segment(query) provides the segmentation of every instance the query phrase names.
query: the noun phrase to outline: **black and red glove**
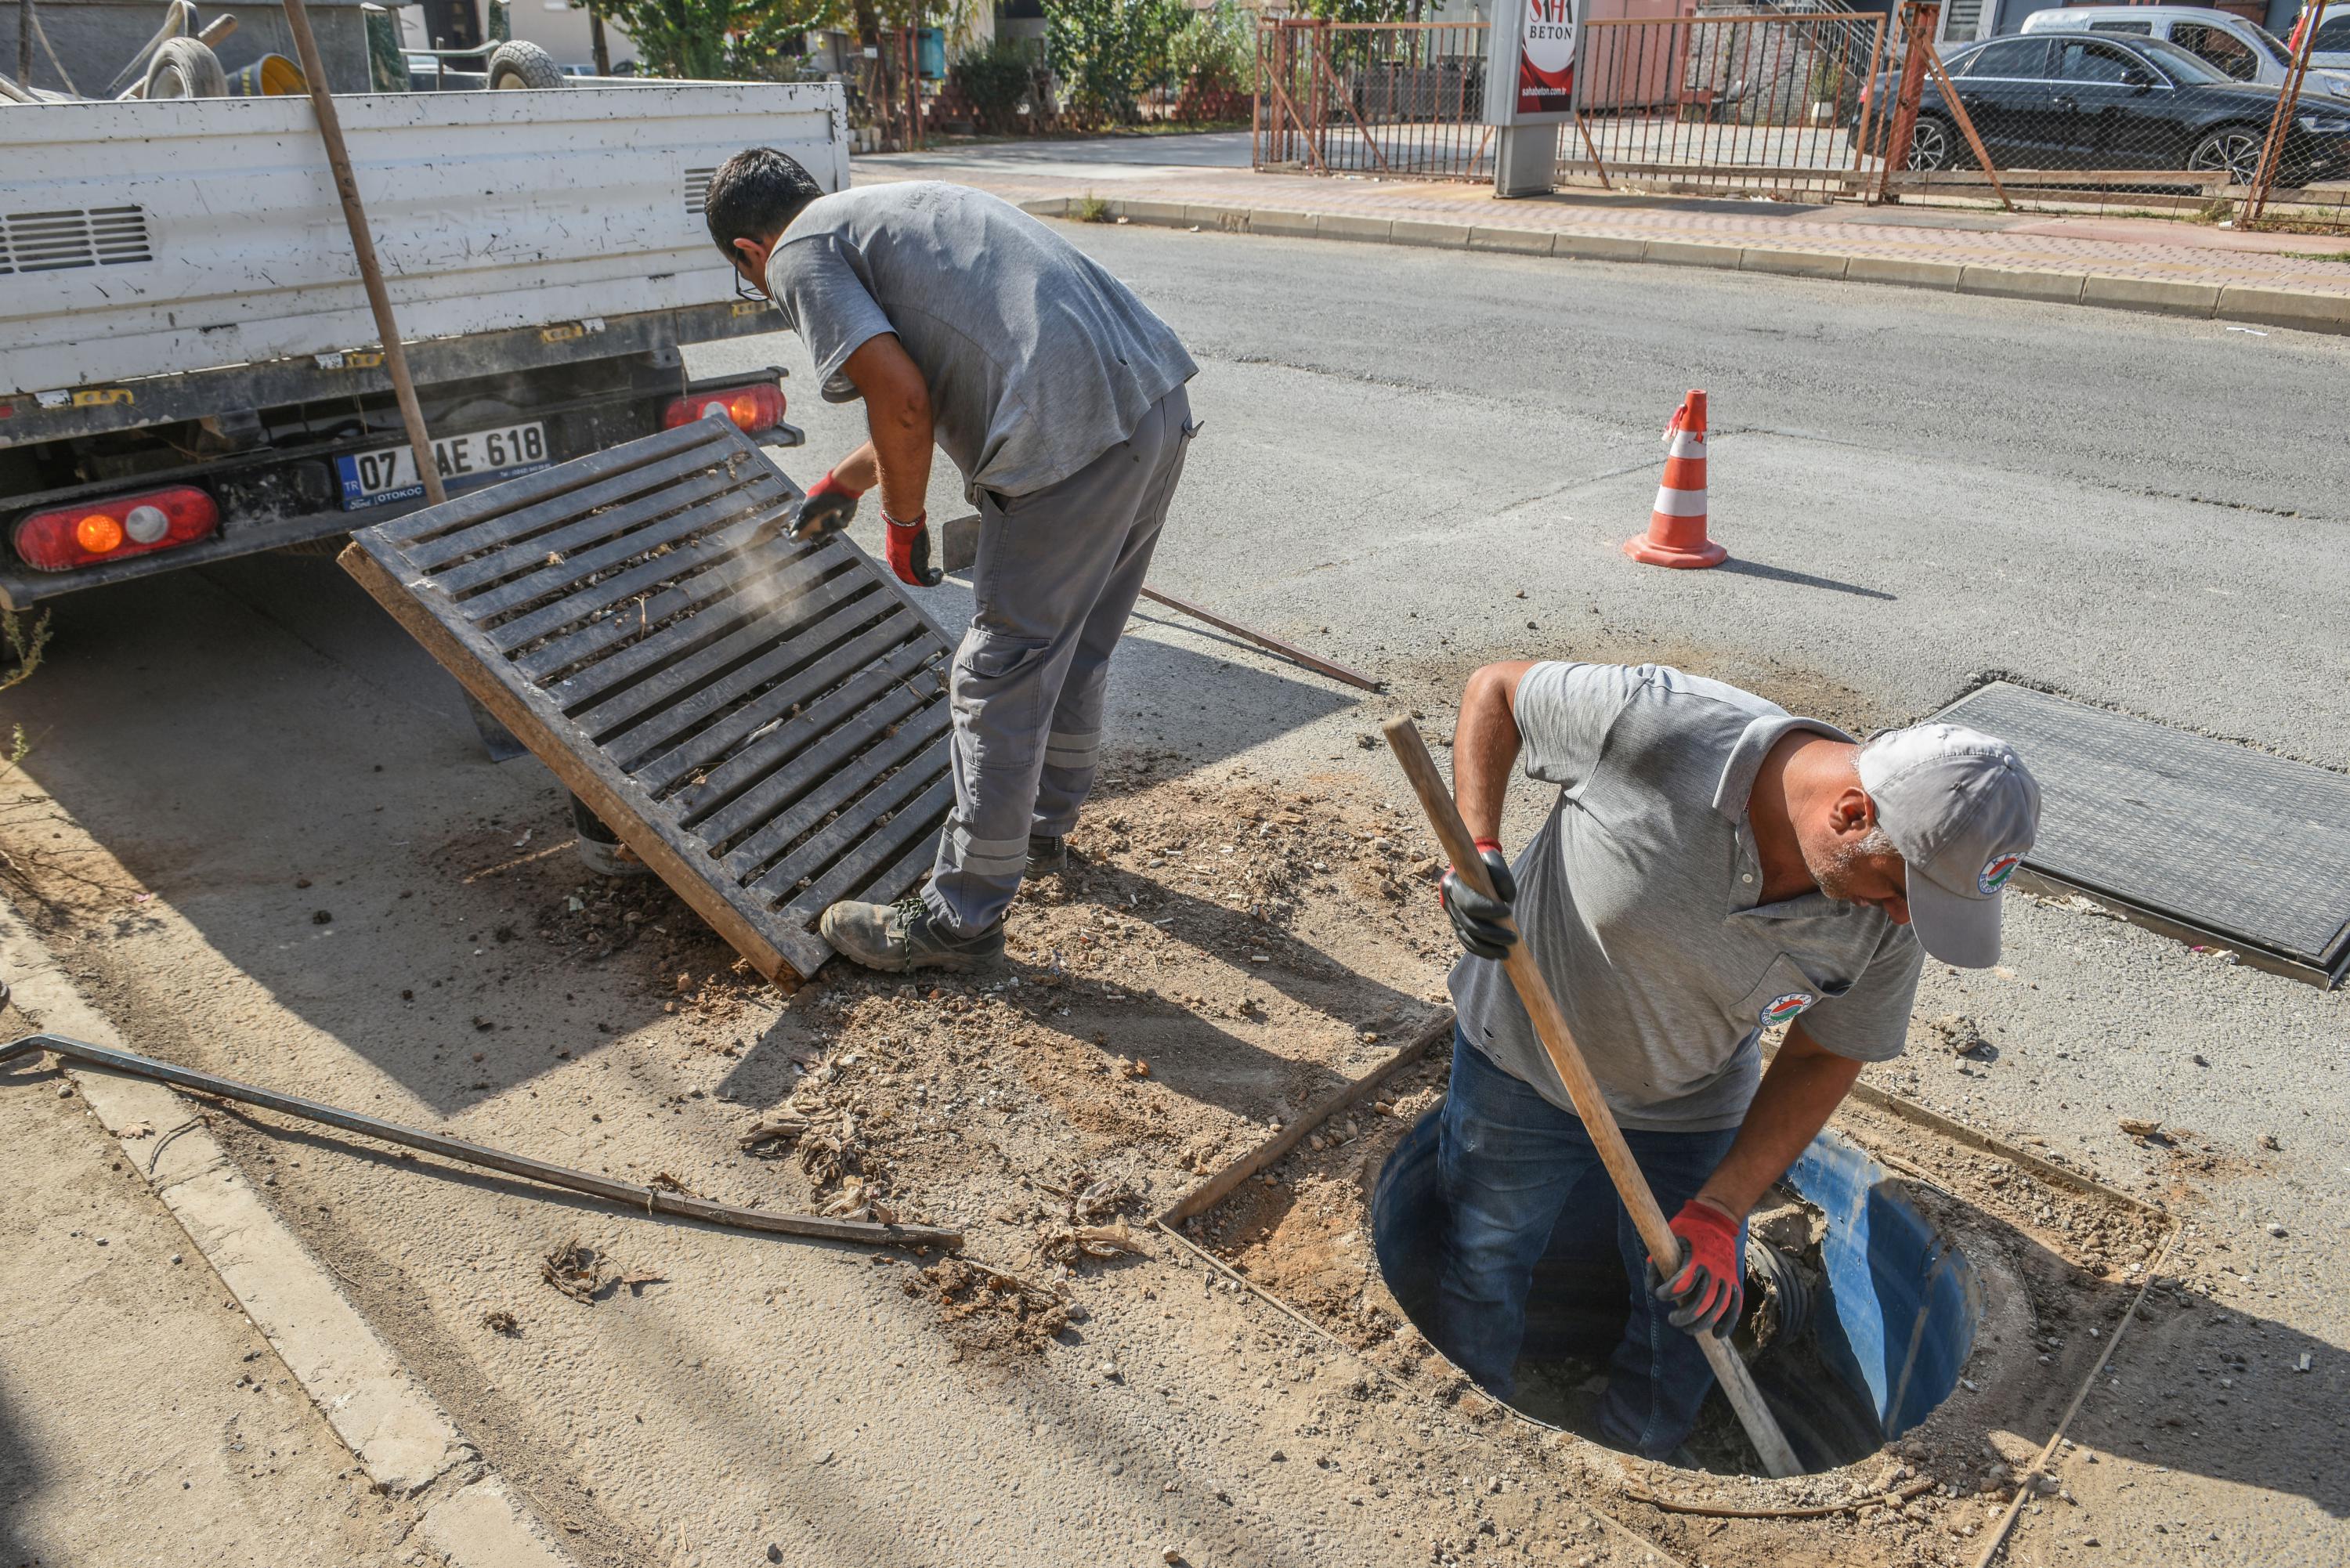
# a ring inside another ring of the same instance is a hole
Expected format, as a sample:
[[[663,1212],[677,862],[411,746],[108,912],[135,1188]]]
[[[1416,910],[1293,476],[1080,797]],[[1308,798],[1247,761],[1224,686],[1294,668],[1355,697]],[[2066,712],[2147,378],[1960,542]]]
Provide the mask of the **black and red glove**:
[[[898,579],[911,586],[934,587],[943,580],[944,571],[931,563],[931,541],[925,514],[918,514],[912,520],[901,521],[891,516],[883,509],[888,562]]]
[[[1653,1293],[1658,1301],[1676,1303],[1668,1321],[1691,1334],[1710,1332],[1718,1339],[1727,1338],[1739,1320],[1742,1305],[1742,1273],[1738,1263],[1738,1240],[1742,1222],[1711,1202],[1692,1197],[1669,1222],[1669,1229],[1682,1243],[1682,1255],[1671,1277],[1655,1284]],[[1658,1281],[1657,1264],[1650,1260],[1650,1281]]]
[[[1495,896],[1488,898],[1460,877],[1456,869],[1449,867],[1440,884],[1440,901],[1452,924],[1461,946],[1473,956],[1499,961],[1506,959],[1509,949],[1519,938],[1510,923],[1516,889],[1513,871],[1498,840],[1480,839],[1473,841]]]
[[[854,516],[863,491],[847,486],[831,472],[808,487],[792,517],[789,532],[794,539],[806,541],[843,530]]]

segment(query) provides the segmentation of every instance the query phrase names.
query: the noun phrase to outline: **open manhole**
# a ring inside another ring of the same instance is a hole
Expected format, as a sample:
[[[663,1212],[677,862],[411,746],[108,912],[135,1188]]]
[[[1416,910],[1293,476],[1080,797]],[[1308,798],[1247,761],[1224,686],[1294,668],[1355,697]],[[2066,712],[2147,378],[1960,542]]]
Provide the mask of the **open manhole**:
[[[1973,1269],[1912,1200],[1893,1174],[1848,1138],[1824,1131],[1783,1180],[1800,1204],[1784,1206],[1775,1223],[1757,1221],[1749,1243],[1747,1311],[1734,1339],[1806,1471],[1853,1464],[1918,1425],[1955,1389],[1982,1316],[1981,1290]],[[1596,1439],[1595,1395],[1623,1331],[1629,1291],[1611,1231],[1594,1249],[1562,1237],[1536,1268],[1512,1404],[1525,1416]],[[1438,1111],[1429,1111],[1383,1165],[1370,1204],[1377,1262],[1398,1305],[1423,1334],[1431,1333],[1447,1218],[1438,1168]],[[1718,1390],[1711,1397],[1689,1447],[1705,1469],[1761,1471]]]

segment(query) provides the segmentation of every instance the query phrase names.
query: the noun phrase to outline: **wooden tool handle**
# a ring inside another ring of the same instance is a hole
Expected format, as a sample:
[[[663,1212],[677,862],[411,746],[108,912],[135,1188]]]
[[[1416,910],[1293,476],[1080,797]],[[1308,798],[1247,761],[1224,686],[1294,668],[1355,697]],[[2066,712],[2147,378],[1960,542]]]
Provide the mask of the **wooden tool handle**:
[[[1555,995],[1524,940],[1511,944],[1504,966],[1645,1246],[1656,1260],[1679,1260],[1681,1243],[1674,1236],[1574,1039]],[[1404,769],[1458,877],[1489,898],[1493,892],[1487,871],[1440,773],[1411,719],[1397,718],[1382,726],[1390,748]],[[1772,1476],[1787,1477],[1802,1471],[1744,1364],[1725,1340],[1701,1332],[1694,1336]]]

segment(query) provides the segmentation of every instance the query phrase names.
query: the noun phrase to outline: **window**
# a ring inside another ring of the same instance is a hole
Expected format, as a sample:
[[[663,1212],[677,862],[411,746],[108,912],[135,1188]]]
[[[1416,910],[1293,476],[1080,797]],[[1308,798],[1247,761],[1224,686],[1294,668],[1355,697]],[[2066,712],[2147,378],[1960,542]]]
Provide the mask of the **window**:
[[[2155,67],[2158,79],[2167,75],[2174,83],[2193,86],[2230,85],[2230,79],[2199,57],[2175,45],[2157,38],[2133,46],[2133,51]]]
[[[2256,79],[2259,63],[2251,49],[2230,33],[2210,24],[2179,22],[2173,25],[2169,41],[2211,64],[2233,80],[2245,81]]]
[[[2056,46],[2056,78],[2064,81],[2121,86],[2134,67],[2143,75],[2150,75],[2134,58],[2107,45],[2086,39],[2061,39]]]
[[[2314,46],[2314,52],[2350,52],[2350,16],[2326,16],[2321,21]]]
[[[1992,42],[1970,58],[1961,74],[1971,78],[2041,79],[2044,78],[2047,45],[2043,38],[2022,36]]]
[[[2096,33],[2123,34],[2151,37],[2153,23],[2144,21],[2119,21],[2116,22],[2098,22],[2091,24],[2089,30]]]

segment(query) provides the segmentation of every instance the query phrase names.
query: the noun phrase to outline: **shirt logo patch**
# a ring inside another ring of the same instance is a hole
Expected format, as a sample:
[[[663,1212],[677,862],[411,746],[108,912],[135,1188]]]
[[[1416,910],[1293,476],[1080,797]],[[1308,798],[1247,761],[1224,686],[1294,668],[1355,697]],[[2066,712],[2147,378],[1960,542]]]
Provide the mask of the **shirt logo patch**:
[[[1762,1026],[1770,1027],[1787,1023],[1815,1002],[1817,997],[1808,992],[1798,992],[1784,994],[1773,1000],[1762,1009],[1759,1016]]]
[[[1996,856],[1985,865],[1978,877],[1979,891],[1987,897],[1999,893],[2022,858],[2021,854],[2009,853]]]

